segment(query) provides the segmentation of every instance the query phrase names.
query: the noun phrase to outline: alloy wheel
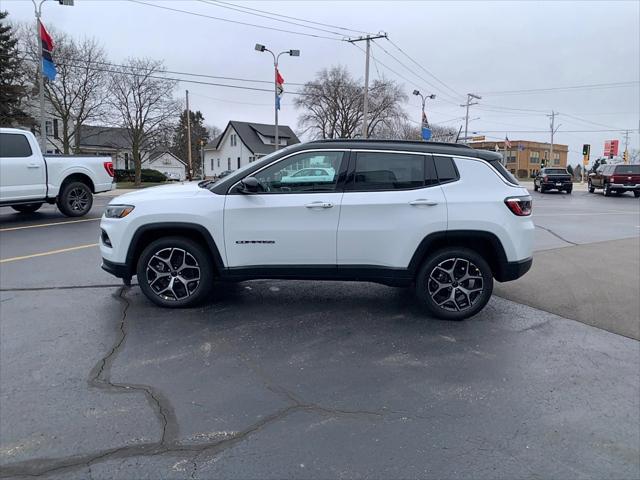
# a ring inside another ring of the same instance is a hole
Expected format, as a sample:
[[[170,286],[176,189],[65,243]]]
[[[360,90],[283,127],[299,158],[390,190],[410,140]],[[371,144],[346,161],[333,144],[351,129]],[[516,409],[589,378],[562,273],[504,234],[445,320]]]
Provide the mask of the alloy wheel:
[[[154,293],[164,300],[173,301],[183,300],[194,294],[200,283],[200,267],[195,257],[185,250],[180,248],[163,248],[152,255],[147,264],[146,275],[149,286]]]
[[[433,268],[429,275],[427,286],[428,292],[435,305],[448,311],[463,311],[472,307],[480,297],[484,288],[484,281],[480,269],[472,262],[463,258],[450,258],[441,262]]]
[[[82,188],[78,187],[71,190],[68,195],[67,202],[71,210],[81,212],[86,210],[89,204],[90,199],[87,190]]]

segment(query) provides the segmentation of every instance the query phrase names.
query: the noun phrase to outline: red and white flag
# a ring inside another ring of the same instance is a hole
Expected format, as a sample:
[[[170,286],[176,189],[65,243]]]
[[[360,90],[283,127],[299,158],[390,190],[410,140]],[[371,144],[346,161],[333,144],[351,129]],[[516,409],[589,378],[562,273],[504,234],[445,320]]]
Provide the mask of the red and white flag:
[[[284,87],[284,80],[280,73],[278,69],[276,69],[276,75],[275,79],[277,87],[276,106],[277,110],[280,110],[280,101],[284,90],[283,85]]]

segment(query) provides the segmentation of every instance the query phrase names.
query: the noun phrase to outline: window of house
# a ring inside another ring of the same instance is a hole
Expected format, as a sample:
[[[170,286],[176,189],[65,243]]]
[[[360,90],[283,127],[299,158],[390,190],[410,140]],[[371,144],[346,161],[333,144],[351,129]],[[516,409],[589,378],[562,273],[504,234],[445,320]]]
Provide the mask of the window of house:
[[[389,152],[359,152],[356,157],[355,170],[349,186],[349,190],[361,191],[378,190],[397,190],[419,188],[425,186],[425,161],[424,156]]]
[[[249,159],[249,163],[253,163],[255,161],[255,157],[254,156],[250,156]]]
[[[255,178],[259,181],[262,191],[266,193],[283,193],[320,192],[335,191],[338,177],[344,154],[338,152],[307,152],[294,155],[274,164],[255,174]],[[313,170],[314,175],[296,176],[302,164],[304,170]],[[312,164],[318,168],[308,168]],[[322,174],[315,175],[318,171]]]
[[[217,162],[217,166],[219,169],[220,165],[220,160],[218,157]]]
[[[211,170],[215,169],[214,168],[214,160],[212,157],[210,160],[211,166]],[[218,162],[219,164],[219,161]]]
[[[553,161],[554,165],[560,165],[560,154],[554,152],[554,156]]]
[[[241,157],[237,157],[237,168],[239,169],[241,165]]]
[[[231,134],[230,139],[230,145],[232,146],[236,146],[237,144],[237,135],[235,134]]]
[[[232,158],[228,157],[228,161],[227,170],[231,170],[231,159]]]
[[[45,131],[47,136],[52,136],[53,134],[53,121],[51,120],[45,120]]]
[[[531,151],[530,159],[530,163],[540,164],[540,153],[536,151],[532,152]]]
[[[25,135],[15,134],[8,134],[2,133],[0,136],[0,157],[9,158],[15,158],[30,157],[32,154],[32,150]]]

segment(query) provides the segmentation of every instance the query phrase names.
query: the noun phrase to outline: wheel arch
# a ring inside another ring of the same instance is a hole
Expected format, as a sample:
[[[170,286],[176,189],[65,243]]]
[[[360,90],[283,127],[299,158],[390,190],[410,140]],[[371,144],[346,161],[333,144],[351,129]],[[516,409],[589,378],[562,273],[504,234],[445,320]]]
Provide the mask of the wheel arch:
[[[449,247],[461,247],[470,249],[481,255],[488,263],[496,280],[501,281],[508,277],[507,268],[508,261],[503,245],[497,236],[491,232],[475,230],[453,230],[433,233],[424,238],[419,245],[411,259],[408,269],[414,278],[417,274],[420,267],[427,257],[433,252],[442,248]]]
[[[67,184],[74,182],[80,182],[86,184],[90,189],[93,194],[95,194],[95,188],[93,180],[87,174],[81,173],[73,173],[64,178],[64,179],[60,185],[58,195],[61,195],[65,188]]]
[[[210,232],[203,226],[198,224],[186,222],[159,222],[141,226],[135,232],[129,245],[126,258],[126,262],[131,272],[135,272],[137,262],[144,248],[153,241],[164,237],[173,236],[181,236],[195,241],[207,249],[211,256],[216,273],[220,274],[223,270],[224,266],[219,250]]]

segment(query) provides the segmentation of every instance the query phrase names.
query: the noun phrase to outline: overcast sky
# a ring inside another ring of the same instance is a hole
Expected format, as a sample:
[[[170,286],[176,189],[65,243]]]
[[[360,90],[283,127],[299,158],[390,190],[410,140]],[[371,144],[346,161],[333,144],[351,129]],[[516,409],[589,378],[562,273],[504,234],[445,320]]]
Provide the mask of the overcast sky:
[[[76,37],[95,37],[103,43],[112,62],[118,63],[130,56],[162,59],[169,70],[268,81],[273,78],[271,56],[253,49],[258,42],[276,51],[300,49],[301,57],[281,56],[280,70],[285,80],[285,90],[297,90],[296,84],[311,80],[319,69],[339,64],[346,66],[355,78],[364,78],[364,53],[351,44],[340,40],[342,34],[359,35],[336,27],[372,32],[386,31],[391,41],[443,83],[434,79],[385,39],[372,44],[371,76],[393,78],[403,85],[408,95],[416,88],[425,93],[436,93],[436,100],[427,102],[429,121],[458,127],[463,124],[465,93],[472,92],[483,95],[479,105],[471,107],[470,131],[485,133],[488,139],[533,140],[549,141],[547,112],[559,111],[556,142],[570,145],[570,163],[580,163],[582,143],[592,144],[592,155],[601,153],[605,139],[625,139],[621,131],[631,128],[630,147],[639,148],[640,138],[640,1],[516,2],[285,1],[277,2],[260,1],[227,3],[335,26],[313,26],[341,34],[312,30],[224,8],[212,1],[180,0],[142,0],[161,6],[270,27],[266,29],[229,23],[122,0],[75,0],[75,7],[64,7],[51,0],[43,7],[43,22]],[[229,119],[273,123],[273,94],[181,82],[180,90],[190,89],[192,110],[202,110],[207,123],[224,127]],[[8,10],[13,21],[33,21],[33,7],[30,0],[2,0],[0,8]],[[493,92],[629,82],[633,85],[604,88],[557,90],[538,93],[497,94]],[[296,128],[298,113],[292,104],[292,95],[285,95],[280,115],[281,123]],[[420,100],[411,94],[405,108],[417,122],[420,118]],[[266,84],[205,79],[203,81],[271,88]],[[324,39],[276,31],[272,27],[334,38]],[[608,129],[612,132],[570,132]],[[528,133],[519,130],[545,131]]]

